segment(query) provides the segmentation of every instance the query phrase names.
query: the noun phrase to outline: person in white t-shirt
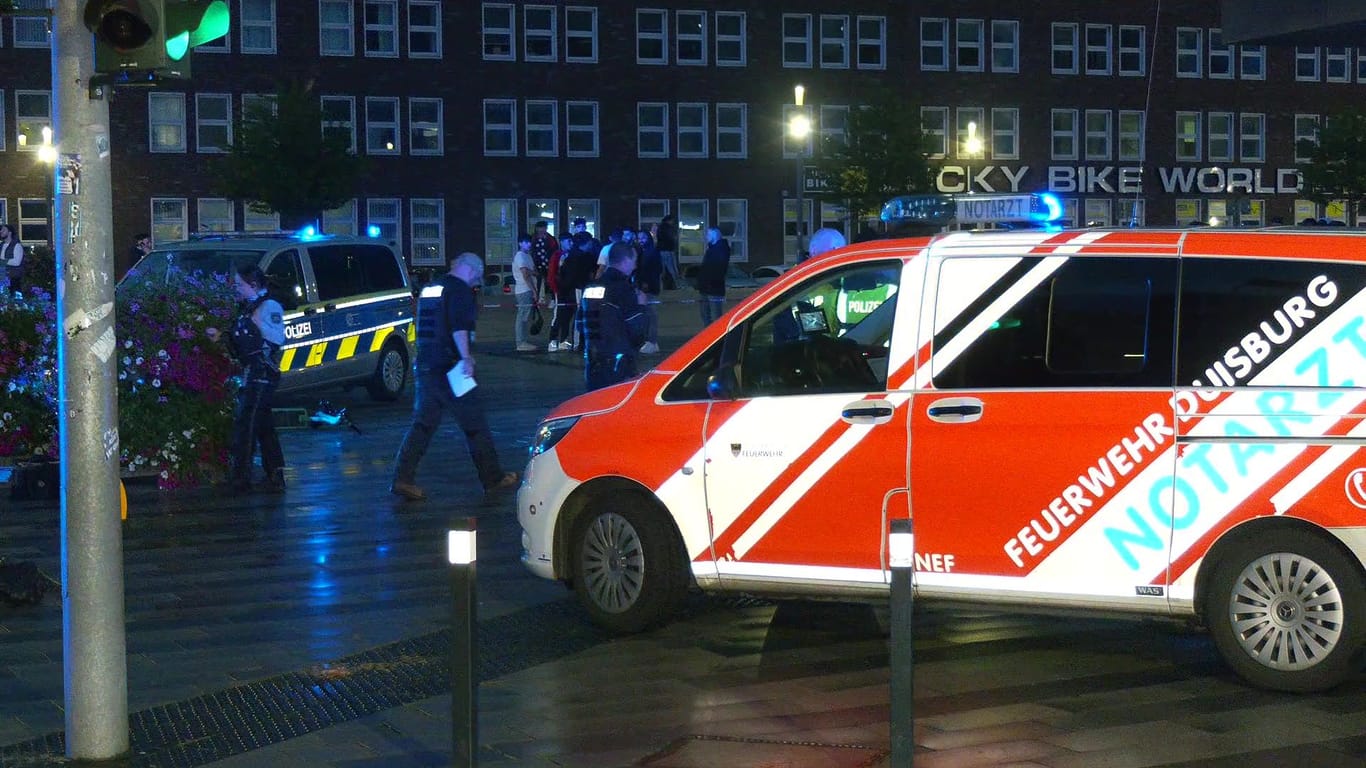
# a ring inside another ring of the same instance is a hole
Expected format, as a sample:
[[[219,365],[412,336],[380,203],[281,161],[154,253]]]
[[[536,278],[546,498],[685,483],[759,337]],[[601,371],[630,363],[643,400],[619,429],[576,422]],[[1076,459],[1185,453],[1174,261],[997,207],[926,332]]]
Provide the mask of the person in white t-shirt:
[[[532,240],[531,236],[525,233],[519,236],[518,249],[512,260],[512,269],[514,284],[513,290],[517,313],[515,324],[515,333],[516,351],[523,352],[537,351],[537,347],[529,342],[529,329],[533,308],[537,305],[534,289],[537,284],[534,262],[530,252]]]
[[[18,240],[13,229],[8,224],[0,223],[0,267],[3,267],[4,276],[9,290],[19,291],[23,289],[22,283],[25,253],[24,247]]]

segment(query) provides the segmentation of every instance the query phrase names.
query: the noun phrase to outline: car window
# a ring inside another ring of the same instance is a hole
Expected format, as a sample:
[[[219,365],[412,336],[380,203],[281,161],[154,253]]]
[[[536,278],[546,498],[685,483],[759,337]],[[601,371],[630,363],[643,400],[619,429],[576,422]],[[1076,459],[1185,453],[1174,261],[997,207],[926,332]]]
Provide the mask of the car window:
[[[298,249],[290,249],[274,255],[265,270],[270,296],[276,300],[287,310],[295,310],[304,299],[304,287],[300,266]]]
[[[404,274],[391,249],[379,244],[357,243],[337,243],[310,246],[308,250],[320,301],[333,301],[357,295],[405,288]]]
[[[259,264],[266,252],[258,250],[179,249],[154,250],[137,262],[125,275],[120,282],[150,280],[166,283],[174,279],[177,274],[221,275],[226,276],[234,274],[243,266]]]

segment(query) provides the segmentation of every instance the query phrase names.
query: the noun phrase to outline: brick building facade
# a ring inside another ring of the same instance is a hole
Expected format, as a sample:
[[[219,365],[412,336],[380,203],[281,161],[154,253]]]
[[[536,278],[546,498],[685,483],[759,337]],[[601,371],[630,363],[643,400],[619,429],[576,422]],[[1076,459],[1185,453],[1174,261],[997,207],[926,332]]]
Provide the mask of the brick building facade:
[[[1193,0],[1096,4],[1056,0],[1022,4],[892,0],[737,0],[723,7],[698,0],[491,2],[472,0],[232,0],[233,30],[225,40],[195,49],[192,80],[159,89],[119,89],[111,104],[116,252],[143,230],[163,241],[210,229],[278,228],[282,223],[216,195],[209,164],[228,142],[244,103],[274,91],[280,78],[312,80],[328,114],[327,130],[343,131],[369,160],[369,174],[351,203],[324,216],[325,231],[359,231],[376,224],[418,265],[471,249],[497,263],[509,260],[516,234],[543,217],[558,231],[581,215],[597,230],[679,216],[684,262],[700,258],[703,225],[716,223],[730,236],[738,262],[771,263],[795,257],[798,146],[784,135],[796,84],[802,84],[816,135],[840,135],[848,110],[877,88],[892,88],[920,107],[941,192],[1054,191],[1072,223],[1276,223],[1336,213],[1299,198],[1295,145],[1326,115],[1355,99],[1366,80],[1366,48],[1224,46],[1217,4]],[[12,221],[27,242],[47,239],[47,171],[34,153],[50,114],[49,51],[43,17],[0,18],[0,220]],[[803,220],[857,231],[860,221],[812,188]],[[981,152],[965,156],[970,123],[982,141]]]

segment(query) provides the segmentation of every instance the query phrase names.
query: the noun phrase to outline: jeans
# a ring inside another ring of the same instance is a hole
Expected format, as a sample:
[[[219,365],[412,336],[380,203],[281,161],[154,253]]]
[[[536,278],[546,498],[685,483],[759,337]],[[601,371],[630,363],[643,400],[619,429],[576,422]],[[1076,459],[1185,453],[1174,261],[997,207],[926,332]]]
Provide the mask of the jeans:
[[[515,324],[515,340],[518,345],[529,343],[529,328],[535,292],[529,291],[515,294],[515,298],[517,309]]]
[[[259,447],[262,466],[268,479],[274,479],[284,465],[281,446],[273,424],[271,404],[278,380],[267,372],[249,369],[243,374],[244,385],[238,391],[229,451],[231,480],[244,483],[251,481],[253,458],[256,448]]]
[[[724,296],[709,296],[704,294],[700,296],[699,305],[702,323],[704,327],[710,324],[724,313]]]
[[[664,272],[672,278],[672,286],[674,289],[681,287],[681,280],[676,259],[676,251],[659,251]]]
[[[577,309],[577,303],[575,297],[575,290],[561,287],[557,295],[551,328],[548,340],[565,344],[573,340],[574,319]]]
[[[646,294],[646,302],[643,307],[643,312],[646,318],[646,322],[645,339],[647,343],[658,343],[658,314],[656,306],[659,302],[659,294]]]
[[[503,474],[491,435],[481,399],[482,388],[478,386],[457,399],[451,391],[444,371],[419,372],[415,382],[414,420],[397,453],[394,480],[407,483],[414,483],[418,465],[427,451],[444,414],[448,412],[452,414],[465,437],[466,444],[483,487],[487,489],[500,480]]]

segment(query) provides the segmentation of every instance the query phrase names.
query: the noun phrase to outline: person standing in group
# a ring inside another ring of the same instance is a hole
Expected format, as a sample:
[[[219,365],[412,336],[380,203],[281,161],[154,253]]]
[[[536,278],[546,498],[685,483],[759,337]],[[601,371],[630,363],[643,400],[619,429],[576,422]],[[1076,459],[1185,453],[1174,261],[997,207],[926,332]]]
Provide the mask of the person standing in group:
[[[530,343],[530,326],[533,309],[538,306],[537,293],[537,281],[534,262],[530,252],[533,240],[531,236],[523,234],[519,237],[518,248],[511,265],[514,281],[513,293],[516,306],[516,313],[514,331],[516,352],[536,352],[536,347]]]
[[[247,492],[252,489],[251,478],[255,450],[258,445],[266,480],[261,489],[273,493],[283,493],[285,489],[283,453],[273,424],[272,399],[280,378],[279,357],[285,338],[282,306],[268,295],[266,276],[258,265],[241,267],[233,279],[234,290],[241,303],[228,340],[230,354],[243,367],[229,446],[230,466],[229,484],[234,492]],[[206,335],[214,342],[223,335],[217,328],[206,328]]]
[[[9,286],[9,290],[17,292],[23,290],[23,283],[25,251],[24,247],[19,241],[15,232],[8,224],[0,223],[0,261],[4,266],[5,275]]]
[[[667,213],[660,221],[657,227],[656,239],[664,273],[668,275],[668,287],[675,288],[680,287],[680,276],[677,259],[678,231],[675,216]]]
[[[635,269],[637,257],[634,247],[625,243],[616,243],[609,249],[607,266],[602,275],[584,289],[579,315],[584,349],[586,390],[591,391],[634,377],[636,373],[636,354],[644,339],[646,318],[641,306],[646,297],[631,284],[631,276]]]
[[[153,242],[151,236],[144,232],[136,235],[133,243],[129,250],[129,266],[134,265],[153,249]]]
[[[707,247],[698,272],[697,287],[701,295],[700,310],[702,323],[704,327],[720,317],[724,311],[725,289],[725,280],[729,265],[731,253],[728,241],[722,237],[719,229],[711,226],[706,233]]]
[[[533,227],[532,238],[530,252],[532,258],[536,280],[533,286],[534,296],[538,305],[544,297],[553,299],[553,292],[548,283],[550,271],[550,260],[557,246],[555,238],[548,233],[548,223],[544,220],[537,220]]]
[[[563,321],[556,323],[552,330],[552,340],[557,342],[556,351],[573,351],[582,341],[575,338],[578,332],[578,325],[575,320],[583,289],[594,276],[599,252],[601,248],[599,241],[588,232],[586,219],[577,217],[572,224],[571,244],[568,254],[562,258],[558,284],[563,293],[556,298],[559,304],[569,303],[569,311],[563,315]]]
[[[661,258],[654,239],[648,231],[642,230],[636,240],[638,259],[637,267],[634,277],[636,286],[643,295],[643,310],[646,317],[645,342],[639,349],[640,354],[655,354],[659,353],[658,336],[658,316],[656,306],[659,302],[662,288],[663,267]]]
[[[502,471],[481,400],[481,388],[477,385],[457,397],[449,384],[448,372],[458,366],[464,376],[473,378],[477,372],[471,344],[478,316],[474,290],[483,275],[483,262],[476,254],[465,252],[451,260],[448,272],[423,289],[419,295],[414,413],[412,423],[397,452],[390,493],[414,501],[426,499],[426,493],[416,483],[416,469],[429,447],[444,414],[450,411],[464,434],[468,450],[485,493],[513,488],[519,479],[517,473]]]

